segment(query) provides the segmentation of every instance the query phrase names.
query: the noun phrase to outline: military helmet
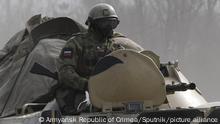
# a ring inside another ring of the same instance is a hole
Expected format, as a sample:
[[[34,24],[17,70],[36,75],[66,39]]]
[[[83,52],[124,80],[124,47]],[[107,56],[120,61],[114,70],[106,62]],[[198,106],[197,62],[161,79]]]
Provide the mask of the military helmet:
[[[98,3],[100,4],[95,4],[97,5],[93,6],[89,13],[88,17],[85,24],[88,25],[90,25],[92,22],[97,20],[109,18],[114,19],[117,21],[117,26],[119,22],[118,17],[115,10],[111,5],[104,3]]]

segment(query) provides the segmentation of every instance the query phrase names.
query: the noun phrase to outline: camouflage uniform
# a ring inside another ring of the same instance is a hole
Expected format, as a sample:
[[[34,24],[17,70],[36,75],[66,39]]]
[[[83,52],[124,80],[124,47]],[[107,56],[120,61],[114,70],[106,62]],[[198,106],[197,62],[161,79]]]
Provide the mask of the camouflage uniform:
[[[99,60],[106,55],[115,50],[123,48],[122,46],[113,43],[113,42],[112,38],[104,38],[99,34],[93,30],[89,30],[88,33],[82,34],[80,34],[70,39],[62,50],[58,61],[60,66],[59,69],[58,76],[59,74],[59,83],[61,84],[61,88],[57,91],[57,101],[60,107],[64,114],[68,114],[77,112],[76,111],[77,105],[85,99],[85,90],[87,90],[88,81],[89,77],[95,66],[98,60]]]

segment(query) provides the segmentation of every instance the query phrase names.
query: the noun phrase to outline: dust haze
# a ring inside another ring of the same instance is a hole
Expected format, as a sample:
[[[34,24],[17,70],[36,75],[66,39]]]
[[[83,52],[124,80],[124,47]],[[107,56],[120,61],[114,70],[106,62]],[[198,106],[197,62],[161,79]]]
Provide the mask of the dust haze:
[[[220,0],[110,0],[34,0],[0,0],[0,48],[3,48],[5,44],[13,34],[24,28],[26,21],[32,16],[40,13],[44,16],[56,17],[65,16],[69,17],[83,24],[86,20],[87,14],[92,6],[97,3],[103,2],[108,3],[114,6],[118,14],[120,21],[117,31],[122,33],[136,42],[146,49],[151,50],[160,56],[161,61],[165,62],[177,60],[179,61],[180,68],[189,80],[195,82],[202,93],[208,101],[220,101],[219,88],[220,84],[219,80],[220,60],[219,51],[220,43],[219,41],[220,37]]]

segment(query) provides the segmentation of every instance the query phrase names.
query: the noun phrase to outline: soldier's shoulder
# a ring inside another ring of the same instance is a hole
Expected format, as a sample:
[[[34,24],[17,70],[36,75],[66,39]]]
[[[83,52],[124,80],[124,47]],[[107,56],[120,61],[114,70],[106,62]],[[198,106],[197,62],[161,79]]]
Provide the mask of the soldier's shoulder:
[[[73,34],[72,37],[67,41],[70,43],[72,43],[81,44],[85,38],[86,38],[87,34],[86,32],[81,32],[79,33]]]
[[[116,33],[118,32],[114,33],[113,42],[113,43],[118,44],[119,44],[125,48],[128,49],[133,49],[138,51],[142,51],[143,49],[141,46],[132,40],[128,38],[124,35],[120,33]]]
[[[114,32],[113,34],[113,38],[122,37],[127,37],[123,34],[118,32]]]
[[[86,37],[87,33],[88,32],[81,32],[79,33],[73,34],[69,40],[83,39]]]

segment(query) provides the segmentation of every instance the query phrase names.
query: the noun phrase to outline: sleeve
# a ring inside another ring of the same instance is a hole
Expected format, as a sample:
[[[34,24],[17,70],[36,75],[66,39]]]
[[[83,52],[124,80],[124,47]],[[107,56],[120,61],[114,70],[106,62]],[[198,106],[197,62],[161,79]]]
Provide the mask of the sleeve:
[[[61,51],[58,61],[58,71],[59,83],[60,83],[68,87],[72,88],[76,90],[86,90],[87,88],[88,81],[87,79],[80,76],[76,71],[77,64],[80,54],[81,49],[79,45],[76,41],[75,39],[70,39],[72,40],[69,40]]]

